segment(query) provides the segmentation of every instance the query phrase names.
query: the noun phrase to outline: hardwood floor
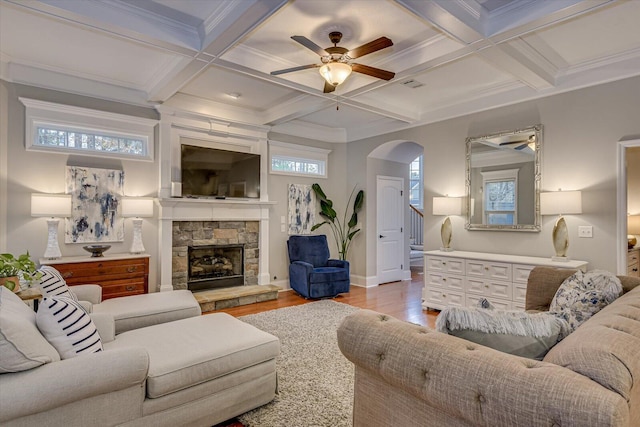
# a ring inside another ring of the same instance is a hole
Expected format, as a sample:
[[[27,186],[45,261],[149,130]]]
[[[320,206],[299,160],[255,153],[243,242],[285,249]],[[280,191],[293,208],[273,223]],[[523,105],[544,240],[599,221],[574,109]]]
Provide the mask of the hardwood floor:
[[[435,321],[439,311],[423,310],[421,304],[421,293],[423,285],[423,276],[421,271],[412,271],[412,280],[390,283],[370,288],[352,286],[349,293],[340,295],[332,300],[362,308],[377,311],[402,320],[435,328]],[[237,317],[285,307],[295,306],[311,302],[314,300],[306,300],[293,291],[284,291],[279,293],[277,300],[269,301],[224,309],[218,311],[225,312]]]

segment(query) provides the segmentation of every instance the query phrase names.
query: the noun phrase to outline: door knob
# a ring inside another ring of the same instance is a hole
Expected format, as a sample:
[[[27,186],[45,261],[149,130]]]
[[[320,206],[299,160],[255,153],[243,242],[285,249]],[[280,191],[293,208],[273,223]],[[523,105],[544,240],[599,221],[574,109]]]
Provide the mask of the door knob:
[[[379,235],[379,238],[382,238],[387,237],[383,235]]]

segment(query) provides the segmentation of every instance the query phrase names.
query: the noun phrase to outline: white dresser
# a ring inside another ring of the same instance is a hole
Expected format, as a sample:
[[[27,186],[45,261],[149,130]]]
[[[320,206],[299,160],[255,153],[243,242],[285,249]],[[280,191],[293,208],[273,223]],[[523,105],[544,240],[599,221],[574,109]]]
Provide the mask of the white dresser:
[[[423,308],[441,310],[447,306],[474,307],[480,298],[487,298],[496,308],[511,310],[524,310],[527,284],[529,273],[535,266],[545,266],[586,270],[588,262],[583,261],[556,262],[548,258],[461,251],[446,252],[438,250],[424,252],[424,284],[422,303]]]

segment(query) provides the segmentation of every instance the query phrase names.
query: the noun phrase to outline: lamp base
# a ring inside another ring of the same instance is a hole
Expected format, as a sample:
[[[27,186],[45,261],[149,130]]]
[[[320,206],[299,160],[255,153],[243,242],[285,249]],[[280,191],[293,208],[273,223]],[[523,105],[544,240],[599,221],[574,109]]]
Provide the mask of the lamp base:
[[[137,254],[144,253],[145,249],[142,240],[142,219],[137,218],[132,221],[133,223],[133,239],[130,251],[131,254]]]
[[[442,247],[441,246],[440,251],[446,252],[450,252],[454,251],[454,249],[450,247]]]
[[[557,262],[569,262],[571,259],[569,257],[563,256],[552,256],[551,259],[552,261]]]
[[[47,247],[43,255],[46,259],[50,260],[57,259],[61,257],[61,253],[60,248],[58,242],[58,229],[59,219],[47,219],[48,231],[48,236]]]

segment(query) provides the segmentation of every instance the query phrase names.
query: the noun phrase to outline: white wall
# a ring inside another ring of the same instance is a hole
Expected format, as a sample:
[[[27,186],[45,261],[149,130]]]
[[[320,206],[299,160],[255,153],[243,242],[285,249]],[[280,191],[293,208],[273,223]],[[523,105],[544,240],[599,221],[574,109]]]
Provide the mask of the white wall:
[[[569,254],[572,258],[589,261],[590,267],[616,271],[617,248],[621,243],[616,241],[616,180],[618,168],[616,155],[618,142],[627,136],[640,134],[640,76],[598,86],[504,107],[349,143],[348,156],[351,171],[366,168],[366,156],[374,149],[387,141],[398,140],[414,141],[424,146],[425,164],[425,250],[436,249],[440,246],[439,228],[441,219],[429,215],[432,197],[438,195],[463,196],[465,191],[465,138],[478,135],[519,128],[540,123],[544,126],[542,161],[542,191],[563,190],[583,190],[583,215],[567,216],[570,242]],[[542,222],[542,233],[480,231],[465,231],[463,217],[453,217],[453,246],[458,250],[481,251],[547,257],[553,255],[551,232],[555,218],[544,216]],[[579,225],[593,225],[593,237],[589,239],[576,237]],[[373,244],[367,235],[366,247],[371,248]],[[367,205],[368,212],[376,207]],[[373,270],[367,264],[367,272]]]

